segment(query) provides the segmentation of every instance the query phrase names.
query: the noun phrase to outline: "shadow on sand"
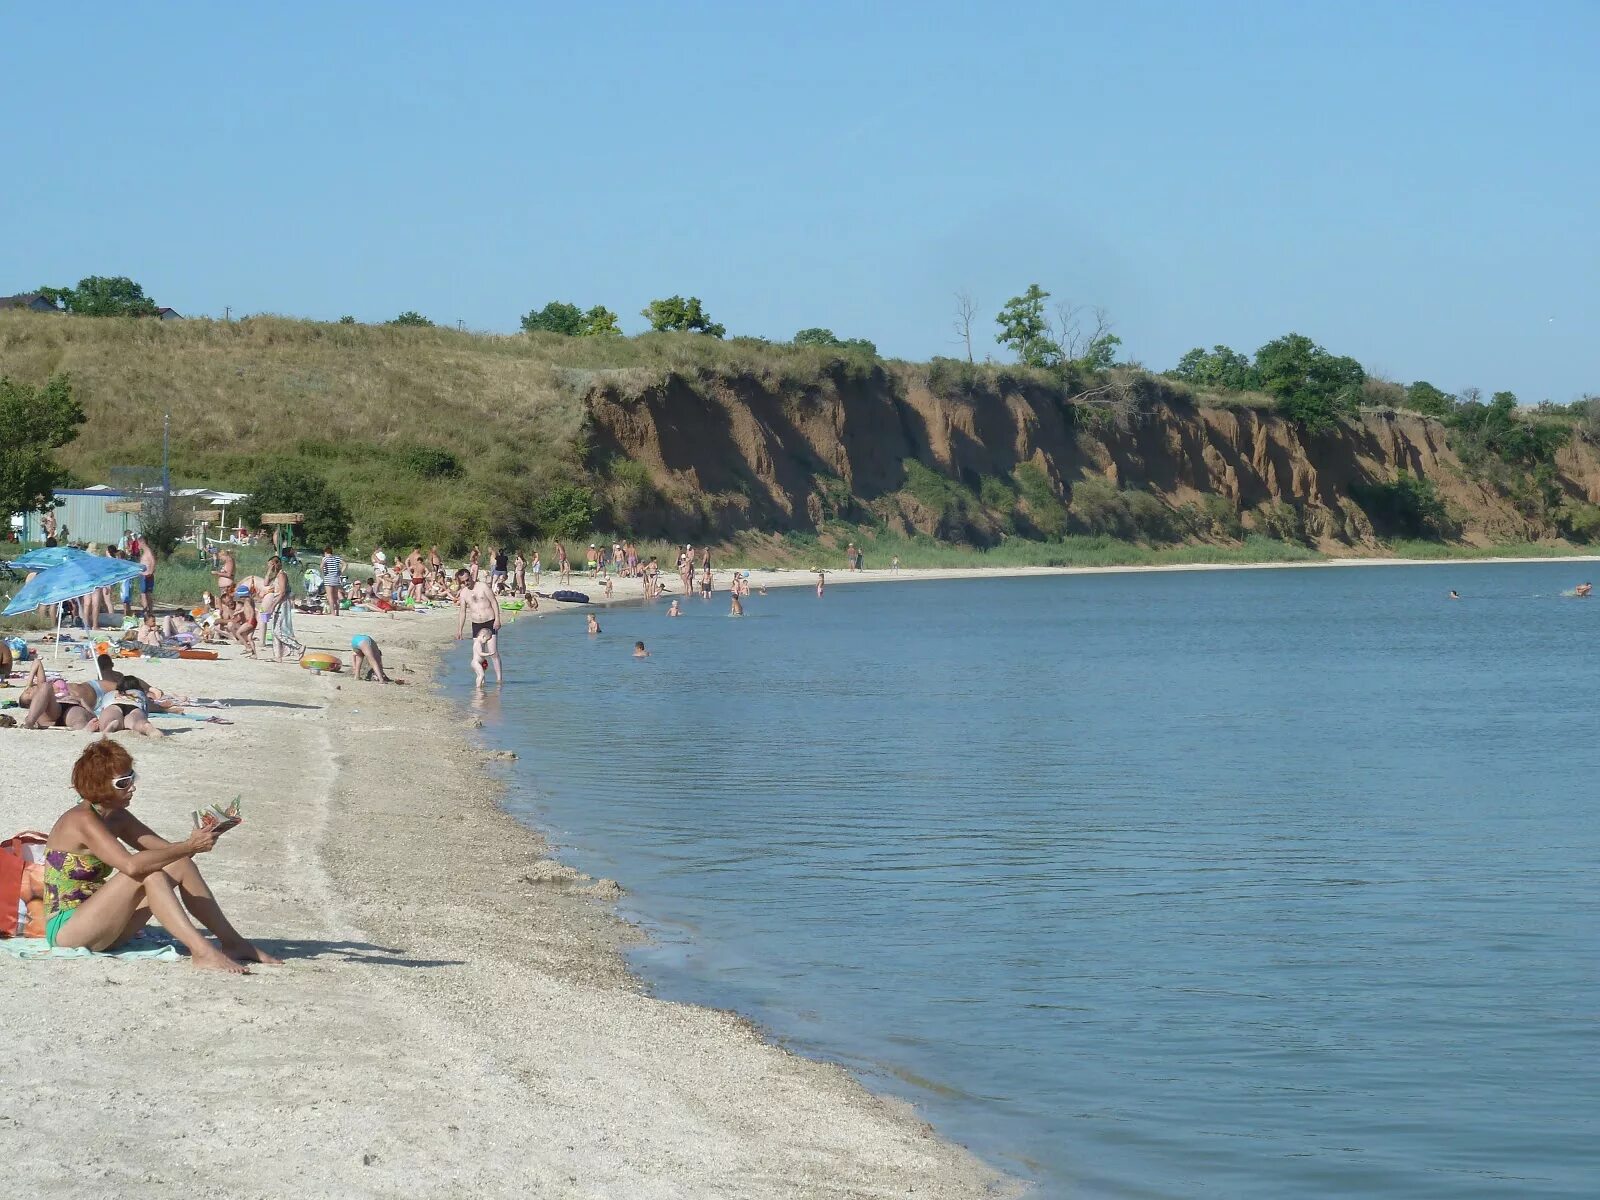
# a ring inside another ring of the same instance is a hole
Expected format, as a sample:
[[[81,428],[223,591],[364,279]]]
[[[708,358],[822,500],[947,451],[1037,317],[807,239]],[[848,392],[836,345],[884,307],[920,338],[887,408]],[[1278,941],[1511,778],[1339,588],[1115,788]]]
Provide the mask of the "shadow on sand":
[[[259,938],[255,938],[251,941],[262,950],[284,960],[335,957],[342,961],[397,967],[438,967],[464,965],[464,960],[429,960],[404,957],[404,950],[362,942]]]

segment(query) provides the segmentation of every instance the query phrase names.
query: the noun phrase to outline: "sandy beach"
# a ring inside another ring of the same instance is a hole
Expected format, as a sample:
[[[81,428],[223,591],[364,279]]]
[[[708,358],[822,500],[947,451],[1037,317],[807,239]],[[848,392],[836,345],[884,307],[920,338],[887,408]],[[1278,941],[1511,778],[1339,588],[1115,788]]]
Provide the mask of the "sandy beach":
[[[338,650],[359,630],[378,638],[391,670],[423,686],[385,687],[248,659],[231,646],[217,662],[153,661],[144,672],[165,688],[230,701],[230,727],[158,717],[173,736],[156,742],[123,734],[142,775],[135,811],[160,832],[182,834],[196,804],[244,793],[249,819],[199,862],[238,927],[286,963],[235,979],[148,959],[0,960],[0,1059],[8,1064],[0,1100],[0,1144],[17,1194],[156,1196],[179,1186],[195,1196],[228,1196],[984,1196],[1010,1189],[993,1171],[935,1136],[907,1107],[870,1095],[842,1070],[782,1052],[735,1015],[655,1001],[624,970],[618,951],[635,933],[605,903],[614,885],[570,877],[541,839],[500,811],[494,761],[469,743],[470,717],[427,686],[456,628],[451,611],[388,617],[300,618],[300,634],[313,647]],[[71,732],[0,731],[0,830],[46,829],[71,802],[69,767],[88,738]]]

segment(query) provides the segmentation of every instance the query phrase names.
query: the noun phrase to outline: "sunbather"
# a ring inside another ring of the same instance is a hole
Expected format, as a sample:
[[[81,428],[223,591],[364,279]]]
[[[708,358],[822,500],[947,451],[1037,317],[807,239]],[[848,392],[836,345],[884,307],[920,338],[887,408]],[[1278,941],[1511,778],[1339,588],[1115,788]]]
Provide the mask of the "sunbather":
[[[63,727],[76,730],[97,731],[99,727],[92,710],[93,698],[86,685],[73,685],[60,678],[52,680],[47,677],[42,660],[36,659],[28,680],[18,700],[27,709],[21,721],[22,728],[31,729]]]
[[[128,811],[139,780],[127,749],[106,738],[87,746],[72,769],[72,786],[82,799],[56,821],[46,846],[45,869],[47,940],[51,946],[113,950],[138,935],[152,916],[189,951],[195,966],[245,974],[244,963],[275,963],[279,961],[255,947],[230,924],[192,859],[214,848],[217,833],[198,829],[183,842],[173,843],[158,836]],[[220,946],[208,941],[193,920],[216,936]]]

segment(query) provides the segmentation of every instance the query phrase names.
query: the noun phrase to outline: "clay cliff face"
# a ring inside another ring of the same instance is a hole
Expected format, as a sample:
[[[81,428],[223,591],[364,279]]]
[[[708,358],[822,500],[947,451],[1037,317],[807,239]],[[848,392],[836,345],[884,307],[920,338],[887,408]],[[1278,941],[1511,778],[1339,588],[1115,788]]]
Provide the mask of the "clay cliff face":
[[[876,517],[899,529],[950,535],[933,512],[907,492],[909,459],[969,490],[976,518],[965,532],[980,541],[999,535],[985,523],[977,494],[985,479],[1012,480],[1023,463],[1041,468],[1059,498],[1067,501],[1076,482],[1096,475],[1123,489],[1145,489],[1173,508],[1211,494],[1225,497],[1251,526],[1252,510],[1280,501],[1298,510],[1309,538],[1329,549],[1373,543],[1373,525],[1352,497],[1351,486],[1394,481],[1401,471],[1432,481],[1461,525],[1463,539],[1480,543],[1536,537],[1546,532],[1494,489],[1471,478],[1448,447],[1441,424],[1409,414],[1368,414],[1323,434],[1308,434],[1268,410],[1201,408],[1148,380],[1129,412],[1067,402],[1060,392],[1025,382],[938,395],[917,370],[874,366],[807,384],[709,372],[697,378],[674,374],[639,390],[599,386],[587,396],[591,432],[600,457],[626,457],[646,468],[657,492],[650,512],[633,516],[670,537],[723,536],[740,529],[809,530],[829,519]],[[1600,499],[1600,463],[1591,447],[1575,442],[1558,457],[1559,486],[1576,499]]]

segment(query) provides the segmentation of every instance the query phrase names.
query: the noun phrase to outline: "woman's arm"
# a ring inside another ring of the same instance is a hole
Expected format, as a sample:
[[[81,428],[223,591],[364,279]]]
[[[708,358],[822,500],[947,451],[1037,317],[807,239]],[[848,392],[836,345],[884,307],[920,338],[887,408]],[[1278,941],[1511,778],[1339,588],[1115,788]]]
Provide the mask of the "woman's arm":
[[[135,879],[142,879],[169,864],[199,853],[207,852],[215,845],[216,833],[197,828],[185,842],[164,844],[130,853],[102,819],[91,812],[78,810],[78,830],[87,849],[116,870]],[[131,820],[158,842],[162,840],[125,813],[124,820]]]

